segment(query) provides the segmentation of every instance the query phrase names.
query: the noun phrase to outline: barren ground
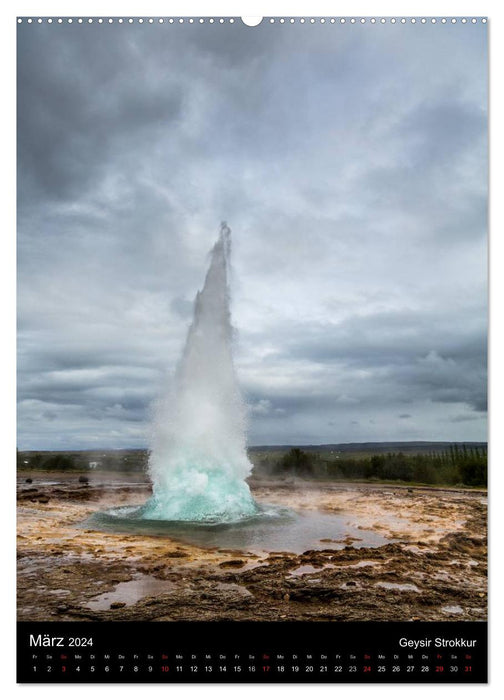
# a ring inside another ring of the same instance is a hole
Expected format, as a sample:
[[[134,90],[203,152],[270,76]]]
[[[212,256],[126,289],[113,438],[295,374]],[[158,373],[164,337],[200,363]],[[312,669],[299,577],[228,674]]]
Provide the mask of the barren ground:
[[[18,477],[18,620],[154,620],[486,620],[487,567],[486,530],[486,492],[450,489],[406,488],[401,486],[298,482],[251,482],[254,496],[259,501],[289,506],[300,511],[311,509],[342,514],[354,528],[383,535],[389,543],[376,547],[356,547],[356,538],[331,539],[330,533],[315,548],[300,554],[289,552],[247,551],[199,547],[162,536],[118,534],[83,528],[81,523],[95,511],[119,504],[142,504],[151,491],[141,475],[92,474],[89,485],[79,484],[77,474],[25,474]]]

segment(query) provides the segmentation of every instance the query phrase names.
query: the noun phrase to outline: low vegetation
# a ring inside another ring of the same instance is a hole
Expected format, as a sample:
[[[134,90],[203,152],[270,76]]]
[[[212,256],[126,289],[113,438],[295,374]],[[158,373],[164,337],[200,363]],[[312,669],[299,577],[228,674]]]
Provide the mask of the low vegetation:
[[[404,443],[400,451],[385,451],[387,443],[364,446],[320,446],[303,449],[299,447],[251,448],[249,456],[254,466],[253,475],[259,478],[264,476],[279,477],[294,477],[324,480],[383,482],[474,487],[485,487],[487,483],[487,449],[485,444],[459,444],[428,443],[421,448],[414,444]],[[147,470],[148,450],[122,450],[59,452],[17,451],[17,471],[29,472],[33,471],[140,472]],[[397,447],[397,443],[391,443],[389,447]]]
[[[77,451],[17,451],[17,469],[23,471],[89,471],[140,472],[147,467],[148,454],[147,450],[138,449],[134,450]]]
[[[347,457],[340,455],[330,458],[323,454],[304,451],[298,448],[293,448],[273,464],[262,464],[263,468],[269,467],[270,474],[348,480],[391,481],[440,485],[487,486],[487,448],[454,444],[444,451],[424,454],[409,454],[391,452],[384,454],[377,454],[364,457]]]

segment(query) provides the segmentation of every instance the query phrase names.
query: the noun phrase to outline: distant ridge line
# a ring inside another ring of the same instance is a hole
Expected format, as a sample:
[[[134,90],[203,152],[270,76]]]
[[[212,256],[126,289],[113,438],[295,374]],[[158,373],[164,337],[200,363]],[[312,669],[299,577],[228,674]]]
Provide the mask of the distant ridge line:
[[[430,449],[434,450],[447,448],[451,445],[474,447],[487,447],[487,441],[370,441],[368,442],[336,443],[320,444],[302,444],[256,445],[247,447],[251,451],[268,451],[283,450],[297,448],[306,450],[351,452],[354,451],[367,451],[371,449],[378,449],[379,451],[406,450],[406,451],[417,448]]]
[[[449,448],[449,446],[483,447],[487,448],[487,441],[371,441],[367,442],[331,443],[318,444],[314,443],[296,444],[291,443],[262,445],[250,445],[246,448],[250,451],[281,451],[295,448],[316,451],[339,451],[344,452],[377,450],[382,451],[392,451],[411,450],[417,448],[436,450]],[[70,454],[139,453],[150,452],[148,447],[104,448],[94,447],[92,448],[64,448],[26,449],[18,448],[18,453],[65,453]]]

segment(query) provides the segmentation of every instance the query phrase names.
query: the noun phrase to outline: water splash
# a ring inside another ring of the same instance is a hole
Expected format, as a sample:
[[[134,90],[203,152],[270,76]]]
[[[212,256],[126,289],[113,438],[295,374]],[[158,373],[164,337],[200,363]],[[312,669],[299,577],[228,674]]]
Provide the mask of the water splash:
[[[159,406],[156,419],[154,442],[149,462],[149,471],[153,486],[153,494],[141,511],[144,519],[234,522],[259,512],[245,480],[252,468],[246,454],[245,427],[245,408],[240,394],[232,358],[232,333],[228,276],[231,241],[229,227],[223,222],[218,240],[211,251],[211,260],[202,291],[196,295],[193,320],[189,329],[185,347],[177,372],[174,389]]]

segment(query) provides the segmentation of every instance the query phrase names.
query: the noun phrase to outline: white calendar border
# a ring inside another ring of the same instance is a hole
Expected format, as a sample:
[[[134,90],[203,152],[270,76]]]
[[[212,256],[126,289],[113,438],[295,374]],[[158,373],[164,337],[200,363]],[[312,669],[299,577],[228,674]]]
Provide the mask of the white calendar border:
[[[491,71],[491,263],[491,343],[490,406],[491,474],[489,491],[491,520],[491,568],[490,667],[490,682],[489,686],[391,685],[291,685],[191,685],[149,686],[148,692],[152,697],[189,698],[194,692],[203,693],[211,700],[233,698],[238,694],[242,700],[248,700],[257,694],[270,698],[286,692],[295,700],[314,690],[318,697],[364,698],[372,695],[374,700],[385,698],[448,697],[467,698],[482,695],[497,697],[503,692],[502,654],[503,646],[499,638],[504,621],[503,606],[496,593],[502,591],[502,559],[499,555],[499,533],[504,532],[500,502],[503,495],[504,453],[502,439],[502,404],[503,372],[497,362],[504,354],[498,298],[504,300],[502,196],[500,192],[504,180],[502,130],[504,119],[502,80],[504,61],[503,6],[492,2],[433,2],[429,0],[422,2],[324,2],[313,0],[308,3],[291,1],[251,2],[163,2],[152,0],[115,2],[108,0],[33,2],[6,2],[1,6],[0,39],[2,78],[3,108],[1,137],[4,166],[2,170],[2,227],[0,259],[2,266],[0,271],[3,327],[9,329],[2,337],[2,403],[1,426],[4,492],[9,507],[1,513],[2,534],[7,545],[3,552],[9,563],[9,576],[2,576],[2,630],[0,634],[4,687],[15,697],[36,697],[41,699],[71,696],[77,698],[91,694],[98,698],[117,693],[124,699],[135,698],[144,691],[142,685],[98,686],[81,685],[15,686],[15,545],[15,418],[15,296],[15,121],[14,106],[15,84],[15,16],[115,16],[122,14],[162,17],[171,16],[329,16],[381,17],[404,16],[489,17]]]

